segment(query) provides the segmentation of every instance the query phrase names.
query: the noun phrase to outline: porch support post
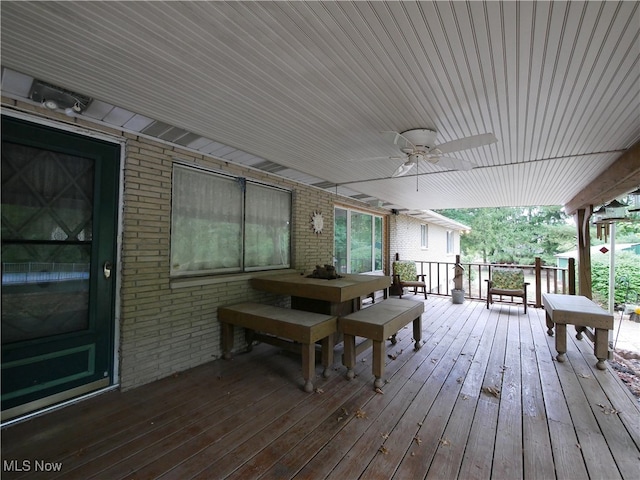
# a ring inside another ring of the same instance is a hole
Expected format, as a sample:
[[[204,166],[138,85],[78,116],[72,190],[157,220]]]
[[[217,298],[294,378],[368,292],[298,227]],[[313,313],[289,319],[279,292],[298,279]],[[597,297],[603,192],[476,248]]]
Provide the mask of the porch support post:
[[[577,227],[578,249],[578,274],[579,294],[590,299],[592,298],[591,260],[590,253],[590,236],[589,221],[591,214],[591,207],[587,207],[589,208],[576,210],[574,217]]]
[[[568,275],[569,295],[576,295],[576,288],[575,265],[575,258],[568,258]]]

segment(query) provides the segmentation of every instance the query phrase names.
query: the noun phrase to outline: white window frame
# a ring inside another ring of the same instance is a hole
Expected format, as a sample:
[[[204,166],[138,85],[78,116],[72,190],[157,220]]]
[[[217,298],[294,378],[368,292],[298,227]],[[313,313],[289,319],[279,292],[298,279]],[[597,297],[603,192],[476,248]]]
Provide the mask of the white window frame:
[[[422,224],[420,225],[421,229],[421,235],[420,240],[421,248],[424,249],[428,249],[428,225],[426,224]]]
[[[351,219],[352,213],[368,215],[372,217],[372,236],[371,240],[372,252],[372,257],[371,270],[361,273],[379,273],[383,271],[384,257],[384,217],[373,213],[342,206],[334,206],[334,223],[336,218],[335,211],[340,210],[347,211],[346,226],[347,235],[346,240],[346,272],[341,273],[351,273]],[[380,261],[381,265],[380,269],[375,269],[376,259],[375,251],[376,239],[376,219],[379,219],[382,229],[380,233],[381,253],[381,257]],[[334,265],[336,260],[335,241],[335,237],[334,239],[334,249],[333,253]]]
[[[455,252],[455,232],[449,229],[446,233],[446,250],[447,254],[454,254]]]

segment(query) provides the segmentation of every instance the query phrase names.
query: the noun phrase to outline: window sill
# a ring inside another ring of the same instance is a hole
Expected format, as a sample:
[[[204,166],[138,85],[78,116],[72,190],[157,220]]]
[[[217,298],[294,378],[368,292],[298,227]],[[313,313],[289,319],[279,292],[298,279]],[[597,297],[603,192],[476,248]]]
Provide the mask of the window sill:
[[[269,275],[293,273],[297,272],[297,270],[289,268],[290,269],[278,269],[263,271],[236,273],[232,274],[214,275],[203,276],[181,277],[172,278],[170,281],[170,288],[173,289],[186,288],[227,283],[241,281],[246,281],[252,278]]]

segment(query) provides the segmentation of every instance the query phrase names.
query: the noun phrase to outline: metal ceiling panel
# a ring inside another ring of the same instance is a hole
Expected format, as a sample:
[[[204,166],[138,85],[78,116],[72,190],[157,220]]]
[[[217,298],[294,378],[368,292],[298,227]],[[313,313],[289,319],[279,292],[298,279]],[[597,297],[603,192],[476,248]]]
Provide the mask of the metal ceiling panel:
[[[564,204],[614,162],[619,155],[640,140],[640,8],[638,2],[497,2],[74,2],[3,1],[1,21],[2,67],[95,98],[84,116],[107,121],[120,110],[157,121],[143,129],[158,137],[175,128],[190,145],[204,153],[268,163],[271,168],[319,183],[344,185],[337,190],[365,195],[408,208],[422,209],[512,205]],[[473,171],[453,172],[431,164],[422,165],[420,177],[388,178],[401,161],[395,160],[355,161],[402,154],[381,133],[417,128],[436,129],[438,143],[492,131],[499,143],[450,155],[477,164]],[[3,92],[15,89],[3,76]]]

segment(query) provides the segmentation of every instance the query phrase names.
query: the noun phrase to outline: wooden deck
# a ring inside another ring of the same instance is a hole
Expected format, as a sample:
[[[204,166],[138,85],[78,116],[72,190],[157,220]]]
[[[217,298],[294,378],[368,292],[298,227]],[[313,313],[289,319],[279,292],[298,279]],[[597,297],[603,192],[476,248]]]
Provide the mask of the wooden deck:
[[[640,412],[637,402],[610,369],[597,371],[591,343],[569,336],[567,363],[555,362],[554,338],[545,335],[544,310],[532,308],[522,315],[522,307],[496,303],[488,311],[483,303],[470,301],[454,306],[448,298],[430,296],[425,305],[422,349],[414,353],[410,328],[401,329],[397,346],[388,345],[387,374],[389,380],[381,394],[372,390],[371,349],[358,358],[355,380],[346,381],[343,367],[336,363],[333,375],[325,380],[319,375],[315,394],[303,393],[299,359],[268,345],[258,345],[251,354],[238,355],[231,361],[219,360],[126,393],[114,391],[28,421],[5,428],[2,432],[3,479],[15,478],[114,479],[124,478],[217,479],[358,479],[488,479],[637,479],[640,471]],[[60,468],[58,472],[36,470]]]

